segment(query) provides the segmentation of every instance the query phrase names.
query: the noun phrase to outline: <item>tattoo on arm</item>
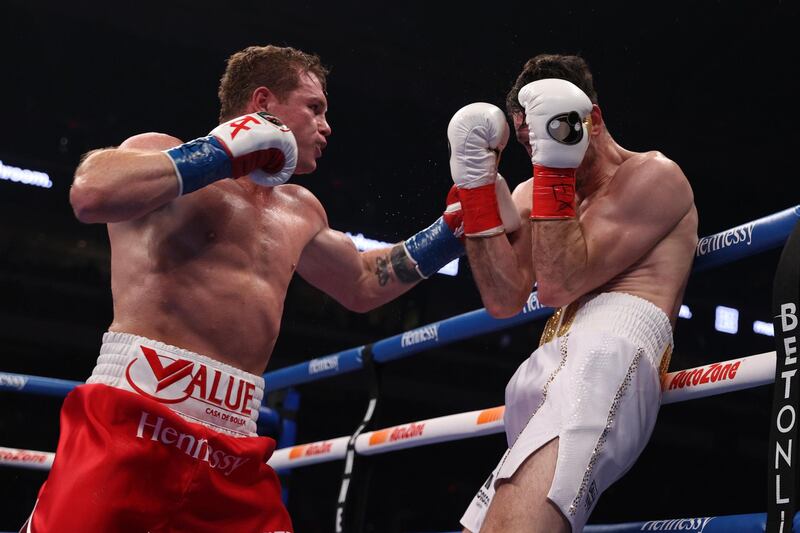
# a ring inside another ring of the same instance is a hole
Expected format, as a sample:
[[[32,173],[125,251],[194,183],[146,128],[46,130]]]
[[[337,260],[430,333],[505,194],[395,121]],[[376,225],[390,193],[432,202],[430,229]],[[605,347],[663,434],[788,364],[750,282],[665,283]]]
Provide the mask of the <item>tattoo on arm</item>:
[[[404,283],[413,283],[422,279],[422,277],[409,257],[402,244],[397,244],[392,249],[390,254],[392,267],[398,280]]]
[[[388,283],[390,276],[388,266],[388,262],[386,258],[387,257],[379,256],[376,259],[376,270],[375,272],[377,276],[379,285],[384,286]]]

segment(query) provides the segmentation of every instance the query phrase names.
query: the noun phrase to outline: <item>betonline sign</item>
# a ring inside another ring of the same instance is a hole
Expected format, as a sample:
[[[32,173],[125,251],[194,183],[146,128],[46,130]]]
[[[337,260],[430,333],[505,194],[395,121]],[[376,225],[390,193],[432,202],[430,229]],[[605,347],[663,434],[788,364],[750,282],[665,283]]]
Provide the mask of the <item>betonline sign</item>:
[[[775,440],[775,477],[776,495],[775,504],[782,505],[790,503],[790,498],[782,495],[793,493],[792,488],[781,491],[781,472],[792,468],[793,448],[793,440],[790,432],[794,433],[797,420],[797,414],[794,406],[791,401],[791,386],[797,372],[797,356],[796,335],[789,336],[788,333],[796,330],[798,325],[797,306],[793,303],[784,303],[780,305],[779,323],[785,356],[783,361],[776,362],[783,367],[780,374],[783,384],[783,391],[782,402],[774,421],[778,434]],[[780,387],[780,382],[775,384]]]
[[[8,181],[46,188],[50,188],[54,185],[48,174],[41,172],[24,169],[4,164],[0,160],[0,179]]]

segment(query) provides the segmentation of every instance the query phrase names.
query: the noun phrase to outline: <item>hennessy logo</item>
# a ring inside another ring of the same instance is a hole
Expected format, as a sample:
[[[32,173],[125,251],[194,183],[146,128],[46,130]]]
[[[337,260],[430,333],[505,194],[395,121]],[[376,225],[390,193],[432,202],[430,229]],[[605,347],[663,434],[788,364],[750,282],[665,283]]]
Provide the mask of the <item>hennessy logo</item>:
[[[643,524],[640,531],[686,531],[698,533],[703,533],[706,527],[715,517],[702,517],[700,518],[690,518],[665,520],[649,521]]]
[[[208,440],[189,433],[182,433],[177,429],[167,425],[169,421],[160,416],[154,416],[143,410],[137,429],[136,438],[154,441],[174,448],[195,459],[207,462],[211,468],[217,469],[227,476],[250,459],[227,453],[223,450],[213,448]]]
[[[524,313],[528,313],[542,308],[542,307],[538,300],[537,293],[532,291],[529,296],[525,306],[522,311]]]
[[[439,324],[437,323],[403,333],[401,339],[401,347],[405,347],[428,341],[433,341],[438,342],[438,332]]]
[[[191,398],[216,406],[225,411],[247,416],[251,415],[250,402],[254,398],[255,385],[246,380],[200,363],[159,354],[154,349],[140,345],[144,357],[134,358],[126,368],[126,378],[130,386],[138,393],[161,403],[170,404],[179,403]]]

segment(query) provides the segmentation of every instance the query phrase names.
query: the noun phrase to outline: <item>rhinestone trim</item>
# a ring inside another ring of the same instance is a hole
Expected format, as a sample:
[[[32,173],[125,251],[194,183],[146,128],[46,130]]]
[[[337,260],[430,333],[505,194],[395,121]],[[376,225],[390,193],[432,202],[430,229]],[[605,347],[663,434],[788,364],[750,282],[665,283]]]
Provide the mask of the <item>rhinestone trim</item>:
[[[587,487],[596,463],[598,456],[604,445],[619,407],[620,401],[629,387],[633,374],[637,369],[642,356],[644,352],[643,348],[639,348],[634,357],[619,388],[614,397],[607,420],[607,422],[594,448],[577,494],[569,508],[569,513],[572,517],[576,513],[578,504],[582,498]]]

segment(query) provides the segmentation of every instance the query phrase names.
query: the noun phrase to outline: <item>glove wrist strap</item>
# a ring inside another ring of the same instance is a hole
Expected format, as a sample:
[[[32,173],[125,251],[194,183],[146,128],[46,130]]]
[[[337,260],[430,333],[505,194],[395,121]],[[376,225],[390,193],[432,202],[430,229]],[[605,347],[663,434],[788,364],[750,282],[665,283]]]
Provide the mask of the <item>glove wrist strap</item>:
[[[534,165],[534,173],[532,193],[532,202],[531,219],[538,220],[553,220],[570,219],[576,217],[575,185],[575,168],[556,168]]]
[[[464,227],[464,234],[468,237],[486,237],[499,234],[504,232],[503,222],[498,209],[496,187],[494,182],[489,184],[474,188],[459,188],[458,193],[463,213]]]
[[[224,145],[212,136],[206,136],[183,144],[163,152],[171,159],[179,184],[179,195],[191,193],[214,182],[232,176],[232,170],[231,159]]]
[[[462,256],[465,252],[464,246],[441,217],[430,226],[412,236],[402,243],[404,251],[414,264],[416,272],[422,278],[428,278],[453,260]],[[399,271],[395,267],[395,272]]]

